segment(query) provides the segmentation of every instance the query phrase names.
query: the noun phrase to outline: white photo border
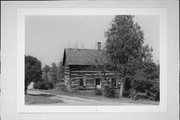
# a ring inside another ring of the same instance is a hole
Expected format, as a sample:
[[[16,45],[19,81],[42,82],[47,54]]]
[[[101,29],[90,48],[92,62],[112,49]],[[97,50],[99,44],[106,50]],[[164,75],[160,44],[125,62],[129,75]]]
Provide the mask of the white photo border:
[[[48,113],[71,112],[167,112],[167,102],[168,104],[167,97],[167,9],[163,8],[41,8],[37,9],[31,8],[33,9],[30,8],[26,9],[17,9],[17,112],[22,113]],[[25,106],[24,84],[24,66],[25,44],[25,16],[27,16],[28,15],[82,15],[158,15],[160,19],[159,23],[160,23],[160,57],[160,103],[159,105],[155,105],[133,106],[53,106],[39,106],[33,105],[34,106],[26,105]]]

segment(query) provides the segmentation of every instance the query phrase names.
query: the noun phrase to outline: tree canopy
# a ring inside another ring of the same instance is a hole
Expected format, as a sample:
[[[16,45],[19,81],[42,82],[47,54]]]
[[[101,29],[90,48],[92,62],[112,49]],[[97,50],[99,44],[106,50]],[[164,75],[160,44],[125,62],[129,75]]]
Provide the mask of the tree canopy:
[[[143,80],[143,83],[151,77],[151,79],[159,79],[159,75],[157,71],[158,70],[155,70],[156,66],[153,62],[152,55],[152,51],[154,50],[147,45],[144,45],[144,33],[140,26],[136,23],[133,20],[134,16],[130,15],[116,15],[111,24],[111,27],[105,32],[106,42],[105,47],[106,45],[106,51],[108,56],[110,60],[109,64],[109,69],[114,70],[117,75],[121,78],[119,82],[121,84],[123,84],[126,79],[130,79],[132,80],[134,79],[139,81]],[[151,71],[156,72],[151,76],[150,76],[145,72],[153,72]],[[134,87],[141,84],[135,84],[135,82],[134,81],[131,87]],[[153,78],[152,76],[154,75],[157,74],[157,76]],[[136,88],[145,89],[141,87],[143,86],[139,87]]]
[[[52,63],[49,71],[50,77],[50,81],[54,84],[58,82],[57,79],[57,67],[56,63]]]
[[[50,67],[47,65],[44,66],[42,72],[43,70],[42,78],[43,80],[48,81],[48,72],[50,71]]]
[[[142,31],[140,26],[136,23],[134,23],[133,18],[135,16],[127,15],[118,15],[120,16],[115,16],[114,20],[112,22],[111,26],[105,34],[106,38],[107,38],[106,43],[106,49],[111,61],[111,67],[112,69],[118,71],[116,72],[122,75],[120,76],[126,77],[132,75],[133,75],[134,70],[137,69],[142,62],[144,56],[143,55],[143,51],[144,35],[143,31]]]
[[[41,80],[42,71],[41,70],[41,61],[40,61],[36,58],[32,56],[25,56],[25,92],[26,92],[28,85],[32,82],[37,82]]]

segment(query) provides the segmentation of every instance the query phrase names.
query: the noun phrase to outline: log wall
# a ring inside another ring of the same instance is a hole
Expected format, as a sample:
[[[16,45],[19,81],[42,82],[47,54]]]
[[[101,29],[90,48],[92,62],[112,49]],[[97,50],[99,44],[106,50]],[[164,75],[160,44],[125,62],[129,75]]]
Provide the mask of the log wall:
[[[81,86],[79,85],[80,83],[80,79],[84,80],[85,78],[85,84],[84,88],[87,89],[94,89],[96,88],[96,84],[95,79],[97,78],[101,78],[101,76],[100,72],[93,68],[82,66],[84,67],[80,66],[65,66],[65,76],[64,74],[65,80],[65,85],[66,85],[68,89],[74,88],[78,88],[77,89]],[[108,71],[105,72],[106,80],[110,80],[110,79],[115,76],[114,75],[112,72]],[[103,80],[105,81],[101,81],[101,88],[103,88],[106,84],[107,86],[107,81]]]
[[[65,85],[69,90],[71,88],[70,79],[70,71],[69,66],[65,66],[64,69],[64,79]]]

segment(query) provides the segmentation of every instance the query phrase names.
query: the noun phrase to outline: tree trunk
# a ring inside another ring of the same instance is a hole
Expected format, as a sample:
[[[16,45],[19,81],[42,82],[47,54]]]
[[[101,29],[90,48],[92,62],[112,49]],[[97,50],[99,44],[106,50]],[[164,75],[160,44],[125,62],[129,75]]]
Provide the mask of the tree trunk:
[[[119,97],[120,98],[124,97],[123,96],[124,86],[124,81],[123,81],[120,86]]]

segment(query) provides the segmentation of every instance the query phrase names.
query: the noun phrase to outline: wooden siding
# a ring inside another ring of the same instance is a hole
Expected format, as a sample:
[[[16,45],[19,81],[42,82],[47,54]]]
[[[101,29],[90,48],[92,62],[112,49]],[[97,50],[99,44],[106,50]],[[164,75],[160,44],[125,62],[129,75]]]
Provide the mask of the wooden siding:
[[[69,90],[71,88],[70,79],[70,71],[69,66],[65,66],[64,69],[64,77],[65,85]]]
[[[95,79],[97,78],[101,78],[101,76],[100,72],[95,69],[96,68],[91,67],[87,66],[89,67],[83,66],[65,66],[65,76],[64,74],[65,80],[65,85],[66,85],[68,89],[75,88],[77,88],[77,90],[80,86],[80,79],[84,81],[82,82],[85,82],[85,84],[84,88],[87,89],[94,89],[96,88],[96,84]],[[113,73],[109,71],[105,71],[105,74],[106,80],[109,80],[114,77],[114,74]],[[107,81],[103,80],[103,82],[101,79],[101,83],[102,89],[106,84],[107,86]]]

